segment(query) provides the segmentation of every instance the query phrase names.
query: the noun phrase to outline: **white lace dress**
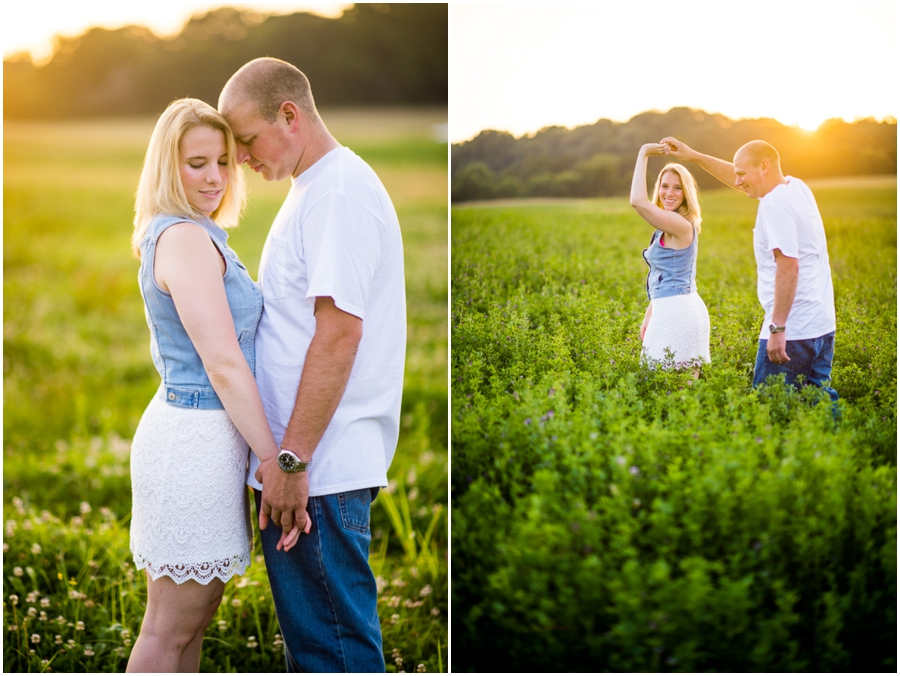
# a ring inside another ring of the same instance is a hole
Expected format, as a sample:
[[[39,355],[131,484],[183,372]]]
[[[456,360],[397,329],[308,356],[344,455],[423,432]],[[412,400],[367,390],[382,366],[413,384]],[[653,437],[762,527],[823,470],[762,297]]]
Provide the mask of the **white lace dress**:
[[[653,363],[666,365],[670,364],[676,368],[687,368],[710,362],[710,322],[707,308],[699,295],[694,293],[652,299],[652,312],[643,341],[643,352],[645,359]],[[666,354],[667,349],[673,355],[671,363]]]
[[[249,519],[249,501],[245,481],[249,447],[224,410],[183,409],[166,403],[161,389],[152,400],[142,417],[132,443],[131,466],[133,506],[130,536],[132,551],[137,569],[146,569],[153,579],[168,575],[178,584],[192,579],[205,585],[215,578],[225,581],[244,572],[249,564],[252,532]]]

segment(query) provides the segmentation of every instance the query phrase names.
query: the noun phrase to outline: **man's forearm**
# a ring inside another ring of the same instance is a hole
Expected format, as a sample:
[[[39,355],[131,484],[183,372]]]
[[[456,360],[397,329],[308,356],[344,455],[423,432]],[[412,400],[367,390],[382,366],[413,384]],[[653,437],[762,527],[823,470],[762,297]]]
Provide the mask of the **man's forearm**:
[[[786,325],[796,292],[799,273],[798,259],[788,257],[781,254],[780,250],[776,250],[775,254],[777,267],[775,277],[775,289],[772,322],[778,326]]]
[[[717,179],[732,188],[737,189],[735,185],[735,180],[734,167],[732,163],[712,156],[694,152],[688,160],[695,163]]]
[[[355,359],[360,336],[332,330],[333,326],[319,325],[307,353],[292,414],[281,446],[295,452],[304,460],[310,459],[329,424],[345,391]],[[332,307],[330,312],[341,312]]]

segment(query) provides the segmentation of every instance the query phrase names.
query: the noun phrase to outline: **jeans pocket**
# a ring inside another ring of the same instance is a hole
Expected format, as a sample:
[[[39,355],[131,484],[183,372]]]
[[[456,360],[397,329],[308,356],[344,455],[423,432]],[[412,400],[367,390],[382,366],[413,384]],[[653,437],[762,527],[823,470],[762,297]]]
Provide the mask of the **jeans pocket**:
[[[370,522],[371,489],[367,488],[337,494],[340,509],[342,524],[345,529],[363,533],[368,533]]]

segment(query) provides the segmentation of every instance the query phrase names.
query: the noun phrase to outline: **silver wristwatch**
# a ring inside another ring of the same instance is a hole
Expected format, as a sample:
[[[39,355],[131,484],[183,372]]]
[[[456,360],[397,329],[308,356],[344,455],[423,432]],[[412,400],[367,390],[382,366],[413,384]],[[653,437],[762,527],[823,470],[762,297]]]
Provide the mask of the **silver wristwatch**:
[[[307,470],[312,461],[303,461],[292,451],[285,449],[280,449],[277,458],[278,465],[285,472],[290,473],[303,472]]]
[[[769,327],[770,334],[778,333],[780,332],[784,332],[786,329],[786,325],[779,326],[774,324],[770,324]]]

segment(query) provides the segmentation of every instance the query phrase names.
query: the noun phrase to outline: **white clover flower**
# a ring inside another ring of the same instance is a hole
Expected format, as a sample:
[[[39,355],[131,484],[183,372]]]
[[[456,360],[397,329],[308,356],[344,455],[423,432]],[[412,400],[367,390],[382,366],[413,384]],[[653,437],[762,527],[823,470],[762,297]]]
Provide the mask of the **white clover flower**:
[[[84,655],[89,657],[94,655],[95,654],[93,650],[91,645],[87,645],[84,651]]]
[[[13,606],[17,606],[19,601],[19,598],[16,594],[12,594],[8,597],[10,602]]]
[[[32,606],[28,608],[27,612],[28,616],[33,618],[37,616],[38,612],[37,609]]]
[[[32,555],[33,554],[40,554],[42,550],[41,546],[37,543],[34,543],[31,548]]]
[[[86,515],[92,511],[91,505],[86,501],[82,501],[79,506],[79,510],[82,515]]]
[[[419,594],[420,596],[425,597],[431,594],[433,590],[431,586],[430,585],[426,585],[420,590]]]
[[[45,608],[49,607],[51,603],[49,597],[44,597],[46,598],[41,599],[40,603],[41,607]]]
[[[63,642],[61,635],[57,634],[54,638],[54,643],[57,645],[61,645]]]
[[[237,608],[241,606],[243,604],[242,603],[241,599],[236,598],[234,599],[233,599],[231,603],[233,607]]]
[[[32,634],[30,638],[30,642],[35,645],[39,644],[41,640],[41,636],[38,634]]]
[[[24,574],[23,568],[16,566],[13,570],[13,574],[17,577],[22,577]]]
[[[83,631],[85,630],[85,626],[83,621],[77,621],[75,626],[75,630],[78,631]]]
[[[255,636],[249,636],[248,638],[247,647],[250,648],[256,648],[258,645],[258,643]]]

